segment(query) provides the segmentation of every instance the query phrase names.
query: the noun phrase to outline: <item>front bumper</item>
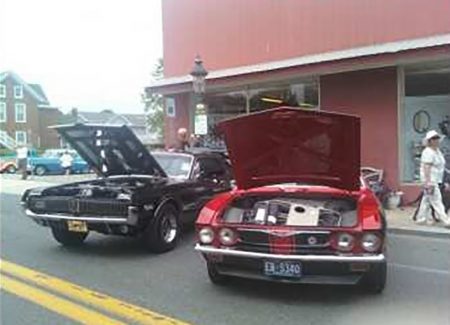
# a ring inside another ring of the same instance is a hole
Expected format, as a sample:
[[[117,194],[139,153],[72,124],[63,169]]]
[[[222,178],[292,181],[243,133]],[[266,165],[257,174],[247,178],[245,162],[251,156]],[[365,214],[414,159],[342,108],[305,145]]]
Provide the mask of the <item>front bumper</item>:
[[[208,263],[213,264],[220,273],[224,275],[273,281],[315,284],[339,284],[350,285],[357,284],[366,273],[374,271],[382,264],[387,262],[384,254],[368,255],[287,255],[242,251],[230,249],[218,248],[197,244],[194,248],[201,253]],[[263,272],[265,261],[287,261],[298,262],[302,264],[303,271],[301,278],[290,278],[266,276]]]
[[[26,215],[38,223],[46,226],[48,222],[55,221],[83,221],[89,224],[104,224],[127,225],[132,225],[136,224],[137,220],[135,216],[122,217],[108,216],[95,217],[89,216],[77,216],[62,214],[45,214],[41,213],[37,214],[26,208],[25,211]]]

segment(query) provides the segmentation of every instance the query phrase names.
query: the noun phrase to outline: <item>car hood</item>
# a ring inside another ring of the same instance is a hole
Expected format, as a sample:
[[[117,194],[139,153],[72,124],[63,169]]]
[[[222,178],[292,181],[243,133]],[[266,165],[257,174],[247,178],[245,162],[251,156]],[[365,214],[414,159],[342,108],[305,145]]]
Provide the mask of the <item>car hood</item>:
[[[349,190],[358,190],[360,186],[360,117],[329,112],[305,110],[297,108],[281,107],[220,122],[218,128],[224,135],[237,186],[244,189],[260,186],[284,183],[295,183],[324,185]]]
[[[66,125],[54,127],[59,133],[78,153],[86,162],[96,170],[97,174],[104,176],[134,174],[151,175],[167,177],[164,171],[154,158],[130,129],[126,125],[118,126],[111,126],[87,124],[76,124],[74,125]]]

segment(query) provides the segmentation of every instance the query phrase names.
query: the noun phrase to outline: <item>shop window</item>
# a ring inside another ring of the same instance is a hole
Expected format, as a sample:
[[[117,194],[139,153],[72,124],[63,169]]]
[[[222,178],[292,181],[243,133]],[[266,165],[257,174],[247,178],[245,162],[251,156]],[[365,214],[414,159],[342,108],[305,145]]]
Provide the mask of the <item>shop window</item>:
[[[175,117],[176,115],[175,99],[169,97],[165,99],[166,113],[167,116],[170,117]]]
[[[402,135],[400,138],[400,144],[403,158],[402,165],[402,180],[405,182],[416,182],[420,180],[420,156],[423,149],[422,140],[427,131],[434,129],[445,135],[448,131],[445,126],[450,117],[450,64],[446,63],[442,64],[436,64],[431,65],[404,67],[404,88],[402,126]],[[447,163],[447,168],[450,168],[450,141],[449,136],[448,133],[441,143],[441,149],[446,157]]]

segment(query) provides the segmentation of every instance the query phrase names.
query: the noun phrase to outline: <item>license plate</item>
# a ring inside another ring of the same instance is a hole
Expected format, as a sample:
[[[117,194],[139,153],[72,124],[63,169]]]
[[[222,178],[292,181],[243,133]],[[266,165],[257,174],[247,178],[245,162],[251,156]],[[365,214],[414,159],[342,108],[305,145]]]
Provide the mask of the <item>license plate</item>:
[[[294,277],[298,278],[302,276],[302,267],[300,262],[286,261],[264,261],[264,273],[266,276],[289,277]]]
[[[87,225],[85,221],[79,221],[74,220],[70,221],[67,221],[68,229],[69,231],[76,232],[87,232],[88,230]]]

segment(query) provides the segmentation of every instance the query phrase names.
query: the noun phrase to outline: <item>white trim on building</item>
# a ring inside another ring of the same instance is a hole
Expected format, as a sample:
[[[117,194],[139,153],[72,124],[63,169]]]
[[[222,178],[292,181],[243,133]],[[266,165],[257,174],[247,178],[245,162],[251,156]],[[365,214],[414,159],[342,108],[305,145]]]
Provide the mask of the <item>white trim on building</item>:
[[[2,84],[0,84],[0,98],[6,98],[6,85]]]
[[[0,122],[6,122],[7,120],[7,112],[6,103],[4,102],[0,102]]]

